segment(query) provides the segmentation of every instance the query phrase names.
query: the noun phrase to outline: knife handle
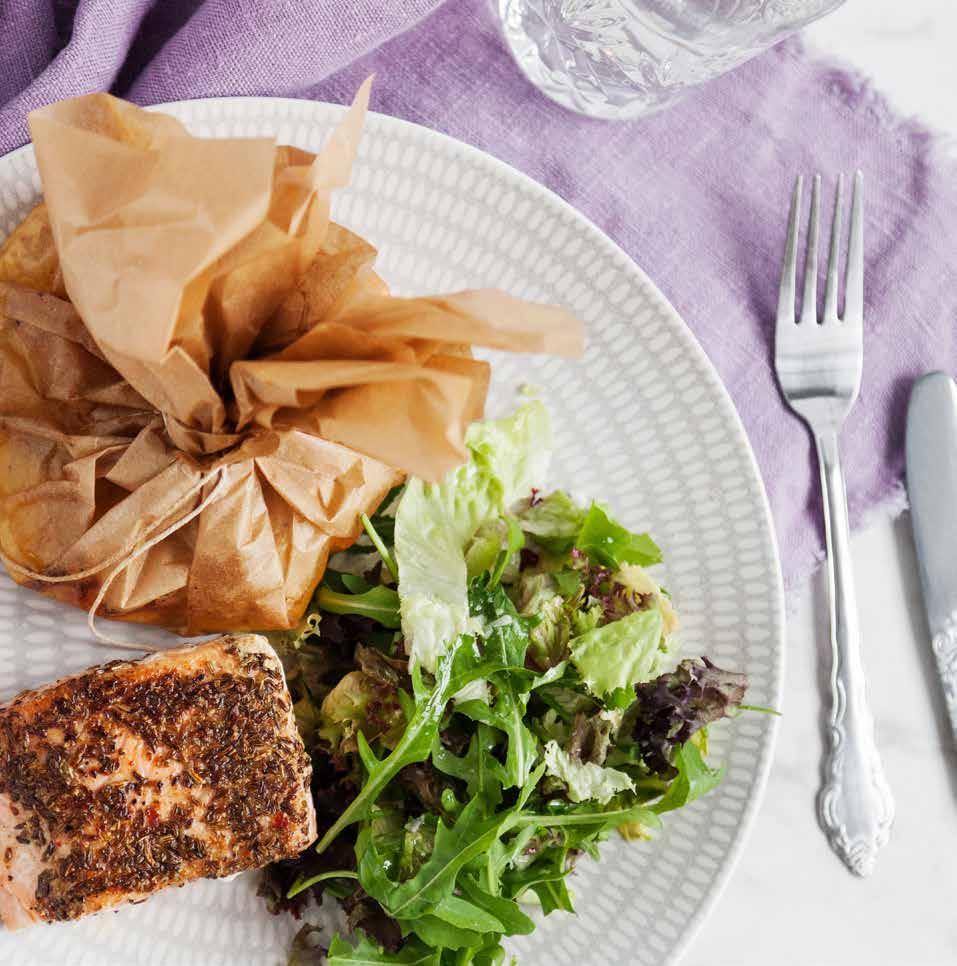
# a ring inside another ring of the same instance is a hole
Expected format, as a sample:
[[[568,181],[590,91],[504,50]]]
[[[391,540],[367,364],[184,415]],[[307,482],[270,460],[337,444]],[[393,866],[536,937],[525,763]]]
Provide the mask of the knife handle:
[[[933,637],[932,648],[935,655],[943,688],[946,706],[953,734],[957,738],[957,614],[952,614],[943,629]]]
[[[818,798],[819,820],[833,849],[856,875],[865,876],[872,871],[877,852],[887,842],[894,815],[894,801],[884,775],[875,740],[873,719],[868,706],[861,655],[861,633],[853,578],[845,486],[836,431],[815,436],[823,490],[832,657],[831,678],[831,703],[823,785]]]

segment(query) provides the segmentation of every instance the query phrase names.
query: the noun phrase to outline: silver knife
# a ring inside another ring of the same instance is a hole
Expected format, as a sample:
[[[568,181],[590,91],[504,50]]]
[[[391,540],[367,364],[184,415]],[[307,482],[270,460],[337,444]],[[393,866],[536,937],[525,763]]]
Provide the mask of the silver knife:
[[[921,378],[913,388],[908,411],[906,441],[906,476],[919,569],[934,654],[937,661],[952,729],[957,738],[957,386],[946,373],[934,372]]]

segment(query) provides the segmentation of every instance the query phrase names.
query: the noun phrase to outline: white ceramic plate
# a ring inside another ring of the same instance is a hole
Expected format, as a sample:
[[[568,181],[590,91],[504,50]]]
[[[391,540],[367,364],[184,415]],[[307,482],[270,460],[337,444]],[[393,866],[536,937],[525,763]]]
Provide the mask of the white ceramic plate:
[[[333,216],[379,246],[379,270],[399,294],[428,293],[483,286],[498,286],[520,296],[563,304],[586,320],[588,348],[584,362],[496,355],[492,409],[507,407],[521,383],[542,386],[557,430],[554,483],[609,502],[624,523],[653,532],[665,554],[664,578],[682,616],[685,653],[706,653],[722,666],[748,672],[751,704],[778,706],[784,653],[782,590],[771,521],[760,478],[739,419],[715,372],[681,319],[653,284],[615,244],[561,199],[496,159],[429,130],[383,116],[369,116],[352,187],[337,199]],[[750,713],[713,729],[712,756],[728,768],[719,790],[668,819],[653,843],[608,842],[600,865],[584,861],[571,881],[579,916],[553,914],[531,935],[510,944],[522,965],[673,964],[716,898],[734,865],[764,788],[773,746],[774,718]],[[160,966],[280,966],[297,925],[290,917],[272,918],[255,896],[255,873],[228,883],[205,881],[81,923],[47,926],[0,936],[0,962],[29,966]],[[0,698],[116,656],[90,644],[83,615],[0,579]],[[181,102],[166,107],[198,135],[274,137],[316,151],[342,108],[291,99],[229,98]],[[38,199],[39,182],[29,146],[0,159],[0,231],[8,232]],[[733,949],[708,958],[734,959]]]

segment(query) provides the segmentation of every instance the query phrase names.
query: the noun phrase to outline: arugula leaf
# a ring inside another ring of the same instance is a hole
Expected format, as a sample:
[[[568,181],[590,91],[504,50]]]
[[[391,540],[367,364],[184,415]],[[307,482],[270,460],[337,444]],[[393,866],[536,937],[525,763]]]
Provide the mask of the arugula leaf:
[[[463,635],[454,641],[437,666],[434,687],[429,692],[423,683],[421,668],[415,665],[412,670],[412,680],[415,693],[415,709],[401,737],[390,754],[383,760],[372,759],[366,780],[360,792],[346,808],[317,844],[316,851],[322,853],[345,827],[363,818],[386,786],[404,766],[427,759],[435,741],[445,707],[453,695],[471,681],[487,676],[504,665],[494,661],[485,661],[471,637]],[[359,736],[359,749],[364,749],[360,731]]]
[[[654,812],[641,805],[634,805],[602,810],[593,806],[587,807],[573,806],[563,812],[552,814],[541,814],[527,813],[515,817],[511,823],[512,827],[524,825],[536,825],[544,828],[575,827],[584,827],[591,826],[613,828],[626,822],[640,822],[654,828],[662,826],[660,820]]]
[[[450,895],[437,904],[433,914],[449,924],[478,932],[492,932],[501,933],[504,927],[501,921],[494,915],[483,908],[466,899],[454,895]]]
[[[411,920],[434,913],[441,903],[453,894],[458,872],[471,861],[486,852],[498,838],[522,819],[522,809],[545,771],[542,765],[531,774],[513,806],[506,810],[489,815],[487,803],[478,795],[465,806],[452,826],[440,822],[437,828],[433,852],[413,878],[400,883],[393,883],[387,876],[381,856],[365,827],[360,831],[356,846],[356,852],[360,881],[365,891],[375,898],[389,915],[400,920]]]
[[[504,787],[522,787],[527,779],[538,755],[538,741],[524,722],[528,695],[523,676],[507,671],[490,676],[496,693],[492,706],[480,701],[466,701],[458,704],[455,710],[475,720],[495,727],[507,735]],[[470,589],[471,613],[485,622],[484,643],[486,656],[515,668],[523,668],[529,643],[527,624],[518,614],[504,589],[475,581]]]
[[[501,832],[510,817],[507,812],[489,816],[487,807],[478,796],[467,804],[451,828],[440,822],[437,829],[433,853],[413,878],[398,884],[388,879],[383,868],[382,858],[371,840],[361,832],[356,847],[360,880],[364,889],[378,901],[389,915],[400,920],[413,920],[433,913],[441,901],[452,895],[457,874],[465,864],[488,848]]]
[[[567,886],[568,862],[568,846],[566,846],[549,848],[542,857],[525,868],[504,873],[504,882],[510,894],[519,897],[531,890],[538,898],[545,916],[558,909],[571,913],[575,911]]]
[[[400,921],[400,927],[405,931],[414,932],[417,937],[429,946],[450,950],[464,950],[482,945],[488,937],[484,934],[471,930],[453,925],[434,915],[423,915],[412,921]],[[464,962],[471,962],[468,958]]]
[[[315,875],[306,879],[298,878],[286,893],[286,898],[289,899],[321,882],[332,879],[358,879],[357,874],[351,870],[333,870]]]
[[[358,933],[358,942],[356,946],[351,945],[337,935],[333,937],[326,962],[328,966],[380,966],[385,963],[394,966],[440,966],[441,958],[440,950],[429,948],[416,939],[409,939],[397,953],[391,953],[384,951],[363,935]]]
[[[571,723],[579,713],[590,716],[598,712],[601,706],[596,698],[592,695],[583,691],[580,679],[576,678],[574,682],[561,679],[541,688],[538,692],[539,696],[548,707],[554,710],[563,721]]]
[[[656,608],[641,610],[572,639],[569,644],[571,659],[590,691],[597,696],[603,696],[648,680],[657,674],[662,653],[660,647],[662,641],[663,623],[661,612]]]
[[[431,756],[432,763],[439,771],[466,782],[469,797],[480,796],[494,808],[501,800],[501,789],[507,779],[502,765],[492,753],[497,743],[490,725],[480,722],[470,741],[466,755],[460,757],[443,747],[437,737]]]
[[[634,534],[610,518],[602,507],[593,502],[584,519],[574,544],[594,561],[614,569],[624,564],[652,565],[661,562],[661,553],[659,548],[647,533]]]
[[[523,935],[531,933],[534,929],[534,922],[522,911],[514,900],[501,896],[493,895],[482,889],[470,875],[461,875],[458,880],[458,885],[464,897],[472,903],[496,918],[500,924],[499,932],[509,935]]]
[[[436,907],[434,913],[421,916],[413,920],[399,922],[404,932],[413,932],[421,939],[432,946],[455,950],[479,947],[501,934],[504,928],[499,919],[479,906],[465,899],[452,895],[441,901]]]
[[[343,585],[349,593],[359,595],[373,588],[364,577],[360,575],[343,572],[338,575]]]
[[[724,775],[724,768],[714,769],[708,767],[692,739],[677,748],[675,752],[674,763],[678,773],[659,802],[652,806],[654,812],[660,814],[683,806],[699,798],[720,784]]]
[[[506,952],[499,942],[498,937],[493,937],[483,946],[469,951],[469,959],[459,959],[448,966],[502,966],[505,962]],[[511,966],[515,966],[516,960],[510,959]]]
[[[430,854],[434,845],[434,838],[437,825],[437,816],[427,814],[411,818],[406,821],[403,831],[401,848],[399,854],[399,878],[409,878],[415,874]]]
[[[396,581],[398,578],[398,570],[392,555],[386,545],[385,539],[367,514],[361,512],[360,519],[367,536],[381,557],[383,564]],[[387,525],[389,531],[386,535],[390,540],[394,539],[394,519],[380,517],[379,521],[385,531]]]
[[[359,594],[339,593],[327,586],[320,587],[316,597],[316,602],[321,609],[335,614],[352,614],[368,617],[391,629],[397,629],[401,626],[399,614],[399,596],[394,589],[379,585]]]
[[[525,704],[527,696],[518,696],[511,688],[503,687],[498,693],[493,707],[481,701],[468,701],[459,703],[456,707],[457,711],[476,721],[489,725],[503,732],[507,737],[506,759],[503,774],[503,788],[518,787],[523,785],[533,767],[538,754],[538,742],[535,736],[524,723]]]

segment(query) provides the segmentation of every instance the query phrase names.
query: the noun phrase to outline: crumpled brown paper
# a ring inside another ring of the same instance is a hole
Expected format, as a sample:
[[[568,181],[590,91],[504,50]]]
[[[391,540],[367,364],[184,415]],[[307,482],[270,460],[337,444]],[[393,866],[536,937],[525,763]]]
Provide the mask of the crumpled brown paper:
[[[489,366],[471,357],[470,346],[576,355],[581,352],[581,325],[561,309],[527,303],[491,290],[421,298],[395,298],[374,271],[375,248],[329,218],[331,193],[348,183],[369,93],[368,81],[319,156],[262,139],[195,139],[174,119],[100,94],[77,98],[35,111],[29,119],[46,199],[0,248],[0,548],[13,578],[67,602],[117,618],[159,624],[186,632],[289,628],[299,620],[332,552],[352,543],[361,531],[360,513],[371,512],[406,472],[435,481],[465,458],[464,428],[483,411]]]

